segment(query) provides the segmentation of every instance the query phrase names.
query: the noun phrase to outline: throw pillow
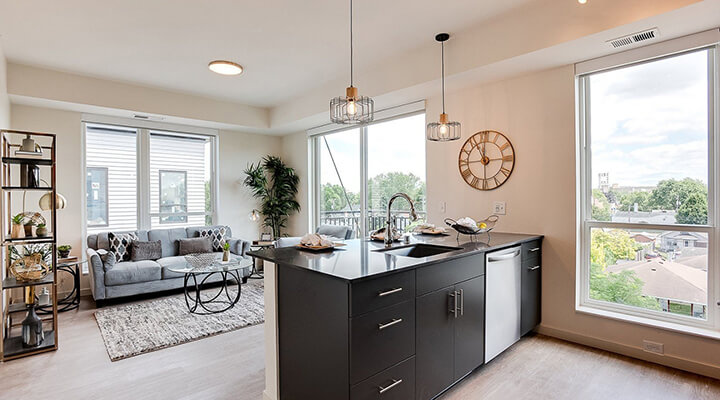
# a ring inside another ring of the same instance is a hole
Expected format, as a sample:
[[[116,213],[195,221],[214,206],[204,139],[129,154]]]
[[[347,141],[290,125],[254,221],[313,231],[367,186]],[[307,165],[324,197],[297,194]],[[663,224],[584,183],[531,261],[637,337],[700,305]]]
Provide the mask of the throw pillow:
[[[138,238],[135,233],[129,232],[131,233],[116,234],[118,233],[109,232],[108,236],[110,252],[114,253],[117,262],[130,261],[131,257],[131,251],[130,249],[132,242],[138,240]]]
[[[200,237],[209,237],[211,241],[212,245],[212,250],[215,252],[219,252],[223,251],[223,247],[226,241],[225,235],[226,237],[227,228],[223,226],[221,227],[216,227],[216,228],[200,230],[199,233]]]
[[[196,238],[179,239],[179,245],[178,252],[180,256],[191,254],[200,253],[212,253],[212,245],[210,237],[198,237]]]
[[[97,251],[101,258],[105,271],[109,270],[116,264],[116,260],[115,253],[110,252],[103,249],[100,249]]]
[[[133,241],[131,249],[131,261],[152,260],[156,260],[162,257],[162,252],[161,241],[160,240],[156,241]]]

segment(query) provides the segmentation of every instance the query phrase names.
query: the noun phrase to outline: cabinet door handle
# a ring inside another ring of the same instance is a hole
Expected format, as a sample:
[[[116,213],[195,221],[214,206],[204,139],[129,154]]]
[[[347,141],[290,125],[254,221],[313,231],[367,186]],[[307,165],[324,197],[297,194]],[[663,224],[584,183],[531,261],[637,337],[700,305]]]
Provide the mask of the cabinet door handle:
[[[460,302],[460,316],[463,316],[464,314],[464,290],[462,289],[459,290]]]
[[[397,324],[403,321],[402,318],[396,318],[389,322],[384,324],[378,324],[378,329],[381,330],[382,330]]]
[[[528,267],[529,270],[532,271],[536,270],[540,268],[540,265],[539,265],[532,267]]]
[[[384,386],[378,386],[379,394],[382,394],[386,392],[395,387],[403,382],[402,378],[397,380],[393,379],[391,384],[387,386],[383,387]]]
[[[453,314],[456,319],[458,316],[458,299],[459,295],[457,291],[449,292],[449,296],[453,299],[453,303],[452,308],[448,311]]]
[[[391,289],[383,292],[378,293],[378,297],[382,297],[396,293],[400,292],[404,289],[402,287],[398,287],[398,288]]]
[[[531,252],[536,252],[540,250],[540,248],[538,247],[534,248],[528,250]]]

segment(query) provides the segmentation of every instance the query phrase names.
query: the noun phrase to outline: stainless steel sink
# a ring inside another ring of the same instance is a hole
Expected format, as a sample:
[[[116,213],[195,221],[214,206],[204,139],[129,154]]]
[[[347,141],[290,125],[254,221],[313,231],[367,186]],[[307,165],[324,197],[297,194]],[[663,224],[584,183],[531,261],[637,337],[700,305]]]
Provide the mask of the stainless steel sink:
[[[420,258],[432,256],[462,249],[458,247],[455,247],[436,245],[422,243],[413,244],[385,249],[380,249],[375,251],[398,256]]]

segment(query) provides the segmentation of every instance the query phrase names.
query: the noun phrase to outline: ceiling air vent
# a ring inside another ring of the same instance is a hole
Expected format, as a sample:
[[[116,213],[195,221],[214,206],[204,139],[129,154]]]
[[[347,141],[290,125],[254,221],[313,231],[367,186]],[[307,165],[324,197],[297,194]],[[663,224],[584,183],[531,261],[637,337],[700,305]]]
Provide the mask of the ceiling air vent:
[[[143,120],[157,121],[161,121],[164,119],[163,117],[147,115],[138,114],[134,114],[133,117],[133,118]]]
[[[619,48],[624,47],[640,42],[656,39],[659,35],[659,31],[656,27],[648,30],[640,32],[607,41],[613,48]]]

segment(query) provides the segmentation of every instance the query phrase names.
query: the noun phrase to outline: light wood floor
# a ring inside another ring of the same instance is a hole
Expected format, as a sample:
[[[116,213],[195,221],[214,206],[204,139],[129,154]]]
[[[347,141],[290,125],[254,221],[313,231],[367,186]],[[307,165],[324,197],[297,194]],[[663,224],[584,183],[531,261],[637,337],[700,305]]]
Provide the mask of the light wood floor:
[[[154,399],[215,399],[260,400],[264,386],[263,324],[115,362],[109,360],[93,315],[95,304],[84,299],[81,310],[60,314],[60,349],[55,352],[0,364],[1,399]],[[542,336],[534,336],[521,341],[486,366],[473,373],[457,386],[443,396],[441,400],[518,399],[573,399],[633,400],[652,399],[720,399],[720,382],[707,378]]]

